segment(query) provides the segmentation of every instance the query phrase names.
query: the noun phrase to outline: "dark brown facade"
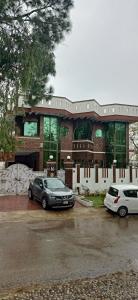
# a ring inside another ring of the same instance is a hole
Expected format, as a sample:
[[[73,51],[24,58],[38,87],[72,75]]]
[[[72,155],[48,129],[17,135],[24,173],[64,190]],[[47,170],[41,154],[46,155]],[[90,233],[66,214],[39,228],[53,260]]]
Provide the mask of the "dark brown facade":
[[[46,106],[25,108],[25,114],[16,117],[16,136],[18,141],[15,161],[24,163],[35,170],[42,170],[47,167],[47,162],[50,156],[56,163],[58,168],[64,168],[67,157],[75,164],[80,164],[80,166],[91,166],[98,165],[101,167],[110,167],[115,160],[119,167],[124,167],[128,164],[129,152],[129,123],[132,122],[138,121],[138,115],[137,117],[138,107],[135,108],[116,104],[108,106],[100,106],[95,100],[87,101],[84,107],[85,101],[73,103],[66,99],[56,98],[57,104],[61,108],[49,107],[47,103]],[[135,117],[133,114],[134,108],[136,112]],[[77,105],[72,108],[68,109],[73,105]],[[57,101],[62,99],[62,103]],[[123,114],[124,110],[128,112]],[[53,103],[56,107],[56,102]],[[80,111],[72,112],[76,110]]]

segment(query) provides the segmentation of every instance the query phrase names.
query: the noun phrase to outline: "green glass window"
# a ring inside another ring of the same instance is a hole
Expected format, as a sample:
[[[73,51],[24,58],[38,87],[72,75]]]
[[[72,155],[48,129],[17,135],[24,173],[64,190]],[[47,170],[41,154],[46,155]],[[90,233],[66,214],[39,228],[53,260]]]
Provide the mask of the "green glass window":
[[[123,145],[127,144],[126,143],[126,127],[124,123],[116,123],[115,126],[115,134],[116,144]]]
[[[106,145],[107,161],[107,165],[110,166],[112,165],[114,159],[118,160],[117,161],[117,167],[125,167],[126,165],[126,124],[122,122],[111,122],[107,124],[106,129]]]
[[[106,137],[109,142],[113,143],[120,145],[125,145],[126,143],[126,125],[125,123],[113,122],[112,122],[107,125],[106,133]]]
[[[102,129],[97,129],[95,133],[95,136],[100,138],[104,136],[103,131]]]
[[[54,117],[52,117],[46,116],[48,117],[44,117],[44,167],[46,166],[46,162],[48,161],[50,155],[53,155],[53,160],[58,161],[58,157],[59,139],[59,131],[60,133],[59,124],[58,118]]]
[[[25,137],[26,136],[30,136],[31,137],[32,136],[33,137],[38,135],[38,126],[37,122],[32,122],[34,121],[30,122],[25,122],[24,125],[24,133],[23,131]]]
[[[44,136],[45,140],[53,141],[57,141],[59,136],[59,128],[58,119],[54,117],[45,117],[44,120]]]
[[[67,136],[67,135],[69,131],[70,130],[66,127],[62,126],[60,128],[60,137],[64,137]]]
[[[89,121],[80,121],[75,129],[74,135],[74,139],[77,140],[91,140],[92,134],[91,125]]]
[[[112,122],[108,124],[107,127],[106,134],[106,138],[108,142],[113,143],[114,141],[115,126],[114,123],[112,123]]]

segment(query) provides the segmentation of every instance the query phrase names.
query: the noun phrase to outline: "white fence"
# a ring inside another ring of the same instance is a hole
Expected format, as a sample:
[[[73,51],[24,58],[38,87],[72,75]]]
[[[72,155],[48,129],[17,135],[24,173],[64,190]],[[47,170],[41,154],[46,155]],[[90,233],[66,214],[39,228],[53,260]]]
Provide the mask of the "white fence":
[[[79,189],[80,194],[85,192],[83,191],[89,190],[90,193],[93,193],[97,191],[100,192],[108,190],[109,186],[113,183],[113,169],[106,169],[98,168],[98,177],[97,175],[98,180],[96,180],[96,169],[94,168],[80,168],[79,175],[79,181],[78,179],[77,168],[73,168],[73,189],[75,190]],[[116,177],[116,184],[133,184],[138,185],[138,169],[136,168],[131,169],[131,171],[128,167],[127,169],[115,169]],[[132,181],[133,182],[131,182],[130,177],[131,175]],[[131,174],[129,173],[132,172]]]

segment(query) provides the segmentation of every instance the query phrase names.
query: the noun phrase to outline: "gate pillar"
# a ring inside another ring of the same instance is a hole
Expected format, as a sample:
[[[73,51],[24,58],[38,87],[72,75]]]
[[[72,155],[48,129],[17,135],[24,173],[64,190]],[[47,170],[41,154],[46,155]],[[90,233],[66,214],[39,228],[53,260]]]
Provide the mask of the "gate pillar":
[[[130,165],[129,168],[129,178],[131,184],[133,181],[133,172],[132,165]]]
[[[69,159],[66,161],[64,161],[65,175],[65,183],[68,187],[72,189],[73,185],[73,161]]]
[[[116,183],[116,165],[117,161],[115,160],[113,160],[113,183]]]

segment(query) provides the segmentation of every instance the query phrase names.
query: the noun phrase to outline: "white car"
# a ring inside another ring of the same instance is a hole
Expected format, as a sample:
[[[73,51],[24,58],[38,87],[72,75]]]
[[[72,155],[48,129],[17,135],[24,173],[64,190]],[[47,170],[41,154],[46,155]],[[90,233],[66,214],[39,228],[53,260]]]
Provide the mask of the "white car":
[[[125,217],[128,213],[138,213],[138,186],[132,185],[127,185],[123,184],[119,185],[116,184],[111,186],[110,187],[108,191],[104,200],[104,206],[108,209],[114,212],[119,213],[117,214],[121,217]]]

